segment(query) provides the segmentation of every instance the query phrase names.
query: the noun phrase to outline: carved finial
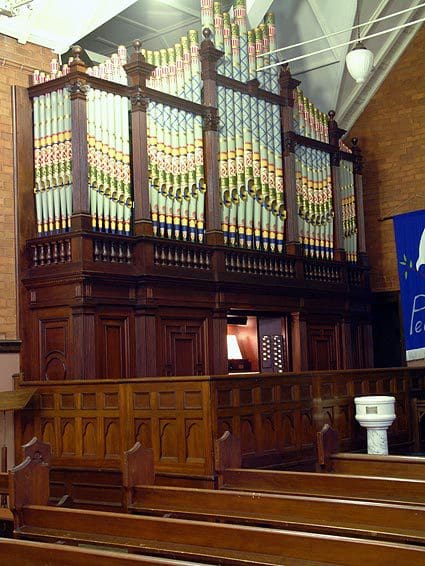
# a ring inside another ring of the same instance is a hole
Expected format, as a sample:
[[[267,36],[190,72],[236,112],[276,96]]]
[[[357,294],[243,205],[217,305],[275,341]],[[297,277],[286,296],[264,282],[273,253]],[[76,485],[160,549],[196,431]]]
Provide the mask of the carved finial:
[[[357,137],[353,137],[351,140],[353,146],[357,146],[358,140],[358,138]]]
[[[133,46],[134,50],[136,53],[140,53],[141,49],[142,43],[140,40],[136,40],[134,41],[133,42]]]
[[[204,36],[205,40],[210,40],[212,35],[212,33],[210,29],[208,28],[204,28],[202,32],[203,36]]]
[[[334,121],[335,117],[335,112],[334,110],[330,110],[328,113],[328,114],[330,121]]]
[[[81,62],[81,60],[80,56],[83,50],[80,45],[75,45],[73,46],[72,47],[72,54],[74,61]]]

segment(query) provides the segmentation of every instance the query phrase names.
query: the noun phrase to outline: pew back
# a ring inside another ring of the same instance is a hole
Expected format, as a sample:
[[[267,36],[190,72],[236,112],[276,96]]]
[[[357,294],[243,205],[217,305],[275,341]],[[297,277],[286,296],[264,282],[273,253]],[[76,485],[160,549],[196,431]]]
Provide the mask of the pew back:
[[[240,465],[236,468],[232,468],[228,465],[227,456],[229,451],[225,446],[230,442],[238,442],[227,431],[216,443],[216,453],[217,469],[219,474],[218,483],[222,489],[258,491],[296,495],[359,500],[381,502],[390,502],[394,504],[407,504],[425,505],[425,482],[417,479],[389,478],[341,474],[314,473],[247,469],[242,469]]]
[[[399,478],[421,480],[425,481],[425,457],[390,455],[362,454],[352,453],[343,453],[339,452],[339,448],[338,433],[327,424],[317,434],[317,449],[318,465],[320,470],[342,474],[376,476],[388,478],[393,477]]]
[[[194,563],[157,557],[149,557],[106,551],[30,541],[7,539],[0,539],[0,555],[4,564],[24,566],[60,566],[102,566],[151,565],[149,566],[198,566]]]
[[[334,564],[353,566],[364,560],[379,566],[405,563],[414,566],[425,563],[425,548],[411,545],[364,540],[313,533],[295,532],[240,525],[233,525],[177,519],[138,516],[86,510],[65,509],[32,504],[32,500],[48,500],[48,493],[41,496],[38,492],[41,488],[47,491],[45,474],[46,464],[28,459],[10,472],[11,489],[16,537],[46,542],[61,541],[74,545],[92,544],[125,549],[130,552],[229,565],[244,565],[261,566],[281,564],[292,565],[309,565]],[[20,482],[28,487],[23,496],[24,488]]]

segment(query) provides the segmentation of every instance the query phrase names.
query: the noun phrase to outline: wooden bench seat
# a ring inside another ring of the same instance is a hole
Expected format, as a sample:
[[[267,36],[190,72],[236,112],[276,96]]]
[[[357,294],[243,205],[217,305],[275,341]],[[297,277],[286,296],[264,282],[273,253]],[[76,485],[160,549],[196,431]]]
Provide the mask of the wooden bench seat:
[[[223,491],[153,486],[135,486],[133,504],[129,506],[129,511],[135,513],[159,515],[200,520],[221,521],[242,524],[267,526],[274,528],[349,536],[379,540],[385,540],[425,545],[425,531],[422,526],[425,521],[425,506],[392,506],[387,504],[309,497],[230,491]]]
[[[145,517],[86,510],[63,509],[39,506],[25,506],[20,511],[22,525],[15,529],[16,537],[44,541],[59,541],[71,544],[95,544],[126,549],[132,552],[191,560],[197,560],[223,564],[249,564],[253,566],[296,563],[290,560],[302,560],[306,565],[327,563],[345,565],[359,565],[358,560],[367,560],[377,566],[404,563],[413,566],[425,563],[425,548],[402,544],[379,542],[320,534],[211,523],[203,523],[187,520]]]
[[[134,447],[125,453],[123,458],[124,496],[124,508],[133,513],[169,516],[173,517],[226,522],[349,536],[414,543],[425,545],[425,532],[421,525],[425,523],[425,506],[407,506],[324,498],[255,492],[213,490],[190,488],[154,486],[155,479],[153,451],[136,443]]]
[[[26,566],[62,566],[124,566],[128,565],[173,566],[199,566],[199,564],[185,561],[178,561],[170,559],[157,557],[149,557],[132,554],[119,553],[115,552],[45,543],[12,539],[0,539],[0,554],[3,564]]]
[[[216,442],[216,468],[218,475],[218,485],[222,489],[256,491],[285,494],[379,502],[390,502],[394,504],[402,504],[425,505],[425,481],[399,478],[388,478],[342,474],[279,471],[250,469],[241,468],[241,453],[239,440],[227,432]]]
[[[45,505],[48,499],[49,483],[48,465],[29,459],[10,471],[10,498],[15,520],[15,537],[46,542],[64,542],[75,545],[92,544],[124,549],[137,553],[226,565],[260,566],[283,564],[290,566],[333,564],[353,566],[367,560],[377,566],[407,564],[414,566],[425,563],[425,548],[411,545],[365,540],[312,533],[296,532],[275,529],[177,519],[150,517],[88,510],[64,509]]]
[[[420,480],[425,481],[425,457],[415,456],[383,455],[351,453],[345,453],[339,452],[339,446],[338,433],[328,425],[325,425],[321,431],[317,433],[317,444],[318,464],[320,470],[342,474],[377,476],[389,478],[391,477]]]

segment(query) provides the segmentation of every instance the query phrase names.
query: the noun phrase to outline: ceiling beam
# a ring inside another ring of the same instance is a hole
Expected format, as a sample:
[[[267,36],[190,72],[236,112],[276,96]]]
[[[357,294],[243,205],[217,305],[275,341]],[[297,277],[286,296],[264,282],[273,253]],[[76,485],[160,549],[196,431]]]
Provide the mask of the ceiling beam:
[[[355,83],[350,92],[350,94],[338,108],[339,123],[346,129],[350,129],[363,111],[369,101],[381,85],[413,37],[423,24],[419,23],[409,28],[401,29],[389,33],[386,40],[375,55],[374,68],[368,81],[362,84]],[[410,20],[417,19],[425,16],[425,9],[423,8],[417,11],[406,13],[398,20],[398,24],[402,24],[406,23]],[[415,0],[410,4],[413,6],[419,2]]]
[[[257,27],[261,22],[264,16],[269,9],[273,2],[273,0],[247,0],[247,15],[249,23],[249,27],[252,29]]]
[[[155,0],[158,2],[162,4],[185,13],[193,17],[200,19],[200,8],[198,9],[194,9],[187,6],[184,6],[174,0]]]

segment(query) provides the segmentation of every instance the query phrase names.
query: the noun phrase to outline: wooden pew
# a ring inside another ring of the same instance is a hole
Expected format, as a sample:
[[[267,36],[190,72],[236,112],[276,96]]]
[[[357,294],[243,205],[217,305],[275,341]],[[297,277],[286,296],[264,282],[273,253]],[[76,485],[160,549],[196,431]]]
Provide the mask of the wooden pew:
[[[47,506],[49,484],[48,465],[28,458],[23,463],[10,471],[10,498],[15,520],[15,537],[46,542],[60,542],[74,545],[92,544],[125,549],[130,552],[226,565],[263,566],[278,564],[316,566],[327,564],[338,564],[342,566],[356,566],[363,561],[368,561],[376,566],[407,564],[411,566],[422,565],[425,560],[425,547],[340,537],[314,533],[292,532],[282,530],[165,518],[147,517],[97,511],[66,509]]]
[[[320,470],[343,474],[377,476],[384,477],[390,477],[421,480],[425,481],[425,457],[404,456],[394,455],[383,455],[344,453],[339,452],[339,448],[338,433],[328,425],[325,425],[322,430],[317,433],[317,447],[318,465]]]
[[[345,499],[380,502],[390,502],[394,504],[402,504],[425,505],[425,481],[415,479],[387,478],[340,474],[262,470],[241,468],[241,452],[239,440],[226,431],[221,438],[216,441],[215,467],[218,474],[218,484],[221,489],[256,491],[294,495]]]
[[[3,564],[26,566],[62,566],[104,566],[148,565],[155,566],[199,566],[192,562],[180,561],[157,557],[150,557],[93,549],[75,547],[38,542],[9,539],[0,539],[0,554]]]
[[[142,447],[139,442],[134,447],[125,453],[123,458],[124,506],[127,511],[134,513],[161,515],[172,517],[226,522],[262,526],[301,531],[342,535],[425,545],[425,532],[422,526],[425,522],[425,506],[407,506],[324,498],[253,492],[229,491],[157,486],[153,485],[155,481],[153,451]]]
[[[22,451],[23,461],[25,458],[36,459],[46,462],[48,464],[50,463],[51,455],[51,450],[50,445],[43,442],[34,437],[33,439],[26,444],[22,446]],[[0,533],[8,536],[12,533],[13,519],[13,515],[9,508],[10,507],[0,507]],[[8,499],[9,497],[9,477],[7,472],[2,472],[0,475],[0,495]]]

